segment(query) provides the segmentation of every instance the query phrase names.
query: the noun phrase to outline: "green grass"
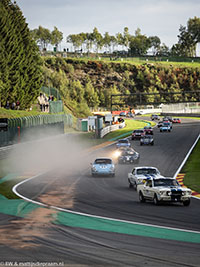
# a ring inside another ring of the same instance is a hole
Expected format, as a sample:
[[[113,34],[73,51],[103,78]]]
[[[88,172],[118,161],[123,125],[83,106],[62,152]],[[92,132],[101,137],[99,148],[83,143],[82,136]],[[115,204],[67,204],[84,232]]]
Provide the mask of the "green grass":
[[[70,59],[78,60],[86,62],[91,60],[93,61],[106,62],[123,63],[127,63],[135,65],[140,65],[148,63],[149,64],[154,64],[155,66],[159,66],[172,67],[170,66],[177,67],[182,67],[199,68],[199,62],[185,62],[181,61],[179,62],[171,61],[167,61],[167,58],[161,61],[157,61],[149,59],[147,62],[145,58],[143,59],[135,57],[133,58],[117,58],[113,56],[112,58],[114,59],[110,60],[110,57],[101,57],[101,56],[89,58],[84,56],[79,58],[73,57]]]
[[[184,184],[195,191],[200,193],[200,142],[199,140],[197,144],[195,147],[186,163],[181,171],[181,173],[185,173],[186,174],[184,178]]]
[[[8,110],[4,108],[0,108],[0,118],[12,118],[21,117],[34,116],[42,114],[43,114],[43,115],[47,113],[43,113],[32,110],[33,111],[17,110]]]
[[[5,181],[4,183],[0,184],[0,195],[2,195],[9,199],[19,199],[19,197],[13,193],[12,189],[16,183],[17,184],[20,181],[18,180],[13,180],[11,181],[7,181],[7,182]]]

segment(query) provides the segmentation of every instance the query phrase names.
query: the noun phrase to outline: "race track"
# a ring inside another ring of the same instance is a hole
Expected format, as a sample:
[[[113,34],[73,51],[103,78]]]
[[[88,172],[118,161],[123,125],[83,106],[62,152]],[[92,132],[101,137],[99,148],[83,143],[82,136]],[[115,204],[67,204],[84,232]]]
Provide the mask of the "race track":
[[[17,191],[25,197],[53,206],[81,213],[103,217],[101,221],[98,217],[82,218],[76,213],[73,218],[55,209],[42,207],[33,210],[29,217],[19,218],[9,215],[1,214],[1,234],[4,238],[0,244],[0,262],[51,262],[63,264],[67,266],[149,266],[199,266],[200,258],[199,254],[200,248],[200,241],[193,241],[193,235],[200,235],[200,200],[193,198],[189,207],[185,207],[181,204],[168,204],[156,206],[151,203],[140,203],[136,192],[128,187],[127,175],[134,166],[126,164],[117,164],[116,177],[90,177],[90,163],[98,156],[107,156],[112,157],[115,150],[115,144],[86,155],[76,163],[76,169],[72,163],[76,159],[72,157],[65,166],[37,177],[26,182],[17,187]],[[141,154],[138,166],[156,166],[164,176],[174,176],[186,155],[200,133],[200,121],[186,119],[182,119],[182,124],[174,125],[171,133],[160,133],[156,127],[154,131],[155,146],[140,146],[139,141],[131,141],[132,147]],[[168,227],[176,232],[164,232]],[[150,225],[154,228],[150,230],[146,225]],[[160,226],[164,228],[160,231]],[[107,218],[111,218],[110,222]]]

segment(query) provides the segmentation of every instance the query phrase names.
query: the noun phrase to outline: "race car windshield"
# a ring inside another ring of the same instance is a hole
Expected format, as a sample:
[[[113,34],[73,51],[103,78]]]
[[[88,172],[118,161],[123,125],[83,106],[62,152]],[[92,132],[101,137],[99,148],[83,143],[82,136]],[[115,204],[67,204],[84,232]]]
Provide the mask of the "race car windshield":
[[[124,151],[122,154],[122,156],[127,156],[134,155],[136,153],[133,151]]]
[[[157,170],[155,169],[139,169],[138,171],[137,169],[137,174],[140,175],[148,175],[146,174],[150,175],[153,174],[157,174]]]
[[[112,163],[111,159],[96,159],[95,162],[95,164],[112,164]]]
[[[128,143],[128,140],[119,140],[118,143]]]
[[[134,133],[143,133],[143,130],[135,130]]]
[[[158,179],[154,180],[154,186],[163,186],[167,187],[174,186],[178,186],[178,182],[174,179],[168,179],[164,178],[166,179]]]

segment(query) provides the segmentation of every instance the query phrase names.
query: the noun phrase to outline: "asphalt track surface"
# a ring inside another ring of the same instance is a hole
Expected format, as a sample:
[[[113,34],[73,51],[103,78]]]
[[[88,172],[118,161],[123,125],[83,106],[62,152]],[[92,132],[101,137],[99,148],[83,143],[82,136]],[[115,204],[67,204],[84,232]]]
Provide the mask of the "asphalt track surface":
[[[153,266],[200,266],[200,243],[178,241],[164,238],[156,238],[134,234],[125,234],[108,231],[87,229],[83,222],[83,227],[75,227],[52,223],[48,217],[51,213],[51,209],[40,208],[29,218],[18,218],[1,213],[1,234],[5,240],[0,245],[0,262],[43,262],[63,264],[67,266]],[[189,207],[185,207],[181,204],[160,205],[156,206],[151,203],[140,203],[136,192],[128,187],[127,174],[132,170],[133,165],[117,165],[116,178],[104,177],[90,177],[90,163],[98,156],[113,156],[116,147],[113,145],[91,153],[77,163],[77,168],[72,168],[70,162],[64,167],[38,177],[27,182],[18,187],[18,192],[27,197],[51,205],[78,212],[127,221],[200,232],[200,201],[193,198]],[[173,177],[200,132],[200,121],[183,119],[181,125],[173,125],[172,133],[160,133],[156,127],[154,131],[155,146],[140,146],[139,141],[131,141],[132,146],[140,153],[140,161],[136,166],[155,166],[160,170],[162,175]]]

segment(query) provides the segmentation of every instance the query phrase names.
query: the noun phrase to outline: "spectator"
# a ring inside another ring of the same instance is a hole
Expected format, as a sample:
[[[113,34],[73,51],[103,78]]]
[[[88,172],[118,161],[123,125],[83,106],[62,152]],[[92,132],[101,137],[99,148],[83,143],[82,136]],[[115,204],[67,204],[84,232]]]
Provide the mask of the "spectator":
[[[5,108],[8,109],[10,109],[10,104],[8,100],[6,103],[6,104]]]
[[[14,101],[11,106],[11,109],[14,110],[15,110],[16,104]]]
[[[16,101],[16,109],[19,110],[20,106],[20,102],[18,101]]]
[[[45,111],[48,112],[49,112],[49,104],[48,99],[44,93],[45,106]]]
[[[38,101],[38,104],[39,102],[41,112],[45,111],[45,99],[43,94],[41,92],[39,97],[38,95],[38,99],[37,97]]]

